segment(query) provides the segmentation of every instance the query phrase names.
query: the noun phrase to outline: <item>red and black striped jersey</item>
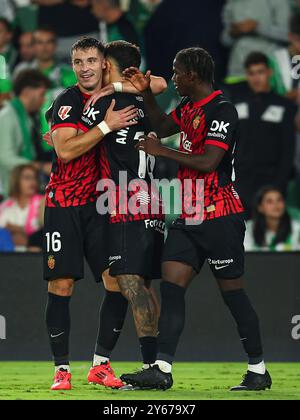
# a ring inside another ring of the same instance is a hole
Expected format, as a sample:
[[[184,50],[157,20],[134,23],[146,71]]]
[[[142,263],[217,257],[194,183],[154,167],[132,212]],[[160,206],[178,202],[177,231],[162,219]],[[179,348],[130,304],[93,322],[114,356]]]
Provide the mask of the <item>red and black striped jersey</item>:
[[[216,170],[211,173],[201,173],[197,170],[184,167],[179,168],[178,176],[183,186],[185,180],[191,180],[191,184],[183,197],[182,210],[182,218],[187,219],[197,215],[188,213],[186,209],[191,205],[197,208],[196,180],[204,180],[204,205],[203,214],[204,220],[208,220],[236,213],[240,213],[244,211],[243,206],[233,184],[234,178],[234,151],[237,140],[238,132],[238,115],[234,106],[226,100],[221,91],[216,91],[208,97],[198,102],[192,102],[189,98],[185,97],[178,106],[171,114],[176,124],[180,127],[181,135],[180,151],[191,154],[204,154],[206,145],[210,145],[224,149],[226,152],[221,162]]]
[[[121,110],[133,104],[138,110],[137,124],[108,134],[100,143],[100,148],[99,165],[102,181],[107,180],[113,181],[116,190],[101,195],[101,199],[105,197],[110,201],[110,223],[129,222],[150,219],[160,219],[164,218],[160,196],[154,189],[154,184],[150,183],[155,177],[155,157],[148,155],[143,151],[138,151],[135,147],[141,136],[148,134],[151,130],[150,124],[144,106],[143,96],[126,93],[115,93],[114,95],[102,98],[93,106],[84,113],[81,118],[81,126],[85,126],[85,131],[97,125],[104,120],[106,112],[111,103],[112,99],[116,100],[115,110]]]
[[[62,207],[79,206],[96,201],[99,195],[96,190],[96,185],[100,178],[100,174],[98,162],[99,147],[95,147],[80,157],[64,164],[55,153],[49,185],[46,188],[46,206],[51,207]],[[58,96],[53,105],[53,109],[51,127],[52,132],[59,128],[66,127],[73,127],[79,131],[85,129],[81,122],[81,118],[84,106],[89,96],[81,92],[78,86],[74,86],[67,89]]]

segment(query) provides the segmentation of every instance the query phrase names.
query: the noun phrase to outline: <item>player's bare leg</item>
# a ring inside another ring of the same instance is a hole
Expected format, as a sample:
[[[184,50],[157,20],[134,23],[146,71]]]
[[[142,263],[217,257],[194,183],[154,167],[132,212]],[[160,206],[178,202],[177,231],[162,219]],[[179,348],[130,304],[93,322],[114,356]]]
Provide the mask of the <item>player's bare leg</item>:
[[[120,376],[123,381],[134,386],[138,386],[142,388],[150,388],[167,389],[171,387],[173,383],[172,374],[172,364],[178,343],[185,324],[185,293],[196,274],[193,268],[180,262],[172,262],[163,262],[162,272],[161,295],[162,300],[161,313],[159,323],[159,329],[160,333],[158,343],[158,352],[157,359],[154,366],[147,370],[134,374],[127,374]]]
[[[109,270],[107,270],[103,273],[102,277],[105,289],[105,293],[100,310],[100,317],[99,328],[92,367],[89,372],[88,377],[88,382],[92,384],[100,385],[113,388],[119,388],[124,385],[121,380],[117,378],[112,368],[111,369],[110,358],[111,354],[116,345],[123,327],[127,312],[128,302],[123,296],[120,290],[117,280],[109,275]]]
[[[69,278],[50,280],[48,286],[48,300],[46,310],[46,321],[49,339],[55,365],[55,372],[54,383],[51,388],[53,390],[71,390],[71,376],[69,358],[69,345],[70,323],[69,303],[74,290],[74,280]]]
[[[132,308],[135,324],[141,347],[144,365],[148,366],[153,364],[156,360],[157,346],[158,316],[158,307],[153,297],[153,292],[150,291],[144,279],[137,275],[118,275],[117,279],[120,289],[123,295],[128,301]]]
[[[219,279],[218,283],[224,302],[229,309],[237,325],[239,335],[245,351],[248,356],[249,360],[247,373],[240,385],[231,389],[233,391],[257,391],[264,390],[271,387],[272,381],[264,363],[263,350],[260,331],[259,320],[257,315],[248,297],[244,288],[244,283],[242,279]]]
[[[121,380],[117,378],[110,364],[110,357],[112,352],[116,345],[124,324],[127,311],[128,303],[127,299],[123,296],[116,278],[109,275],[108,269],[102,276],[105,289],[105,293],[100,312],[100,323],[93,363],[93,366],[90,371],[88,377],[88,382],[114,388],[119,388],[124,385]],[[159,303],[155,292],[151,285],[151,281],[147,281],[145,284],[151,295],[154,304],[156,308],[157,323],[158,322],[159,310]]]

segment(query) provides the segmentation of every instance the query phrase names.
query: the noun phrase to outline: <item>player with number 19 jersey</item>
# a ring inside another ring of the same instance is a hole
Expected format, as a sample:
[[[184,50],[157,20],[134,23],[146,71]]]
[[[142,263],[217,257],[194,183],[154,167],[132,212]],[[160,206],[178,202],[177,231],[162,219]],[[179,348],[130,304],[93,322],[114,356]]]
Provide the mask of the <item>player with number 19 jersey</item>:
[[[102,180],[113,180],[116,187],[116,193],[113,201],[114,205],[109,217],[109,257],[108,261],[111,276],[126,274],[134,274],[139,275],[146,279],[160,278],[161,268],[161,257],[164,240],[165,223],[162,204],[159,196],[151,187],[151,182],[155,177],[155,158],[147,155],[143,152],[136,150],[135,146],[142,135],[147,134],[152,130],[145,112],[142,96],[123,93],[117,93],[112,96],[102,98],[81,116],[81,127],[85,126],[85,130],[92,128],[102,120],[112,100],[116,100],[115,110],[121,109],[129,105],[134,105],[138,110],[138,124],[119,131],[110,133],[100,144],[100,151],[99,164]],[[121,173],[126,174],[127,183],[123,188],[120,179]],[[135,211],[131,212],[130,200],[135,200]],[[158,212],[153,212],[152,208],[156,208]],[[130,191],[127,189],[130,184]],[[120,199],[125,197],[125,201]]]

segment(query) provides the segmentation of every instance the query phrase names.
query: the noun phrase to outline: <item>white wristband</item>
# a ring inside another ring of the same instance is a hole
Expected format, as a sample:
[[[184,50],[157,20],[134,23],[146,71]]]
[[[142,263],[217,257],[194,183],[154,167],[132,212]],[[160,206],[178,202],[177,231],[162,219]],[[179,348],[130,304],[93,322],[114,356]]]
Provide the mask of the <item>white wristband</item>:
[[[100,129],[104,136],[108,134],[112,131],[104,120],[96,126]]]
[[[121,82],[115,82],[113,83],[112,83],[114,87],[115,92],[117,92],[122,93],[123,91],[123,83]]]
[[[157,138],[158,138],[158,136],[156,132],[153,131],[148,133],[148,137]]]

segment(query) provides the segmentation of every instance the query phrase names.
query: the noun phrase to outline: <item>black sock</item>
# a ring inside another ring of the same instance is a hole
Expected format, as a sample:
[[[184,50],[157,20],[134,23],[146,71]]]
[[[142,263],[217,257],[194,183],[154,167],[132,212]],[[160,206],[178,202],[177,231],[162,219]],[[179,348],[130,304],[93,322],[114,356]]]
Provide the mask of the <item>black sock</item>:
[[[159,322],[158,351],[157,360],[163,360],[169,363],[173,362],[179,340],[185,324],[185,295],[186,289],[166,281],[161,282],[161,314]]]
[[[119,292],[115,292],[105,291],[105,293],[100,311],[100,320],[97,341],[95,350],[95,354],[101,356],[110,357],[112,351],[116,345],[123,327],[126,316],[128,305],[127,299]]]
[[[69,307],[70,297],[64,297],[48,293],[48,299],[46,309],[46,322],[50,344],[54,360],[56,366],[69,364],[69,345],[70,323],[70,318]]]
[[[249,358],[249,364],[257,364],[263,361],[263,351],[258,317],[246,293],[243,289],[233,291],[223,292],[222,295],[225,303],[228,307],[237,324],[239,334],[246,353]]]
[[[150,337],[145,337],[139,338],[139,339],[143,361],[144,364],[154,364],[156,360],[157,354],[157,337],[152,337],[148,336]]]

